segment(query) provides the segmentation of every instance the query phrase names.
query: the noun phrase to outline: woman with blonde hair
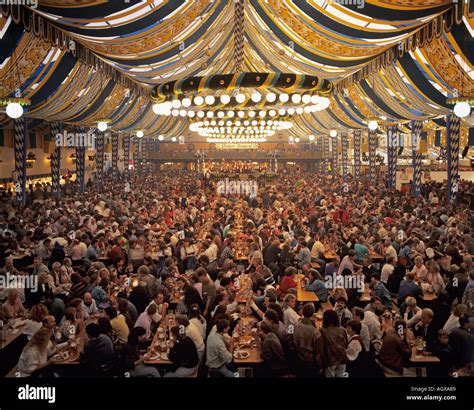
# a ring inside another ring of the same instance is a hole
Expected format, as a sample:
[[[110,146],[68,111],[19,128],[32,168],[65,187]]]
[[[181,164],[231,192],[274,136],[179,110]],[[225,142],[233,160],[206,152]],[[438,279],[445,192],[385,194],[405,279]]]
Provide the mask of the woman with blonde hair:
[[[288,331],[289,326],[295,326],[299,322],[300,318],[299,314],[295,310],[297,300],[293,294],[287,294],[284,298],[283,302],[283,306],[284,324]]]
[[[49,314],[47,309],[45,305],[38,303],[31,308],[29,317],[26,321],[25,328],[24,326],[23,334],[27,336],[30,341],[33,336],[42,326],[42,322],[45,317]]]
[[[21,354],[17,365],[17,369],[20,377],[30,377],[35,372],[49,365],[49,362],[47,356],[47,348],[53,332],[49,329],[42,327],[33,335],[31,339],[24,348]]]
[[[456,328],[460,326],[459,322],[459,318],[463,316],[463,315],[467,313],[467,306],[464,304],[457,304],[452,313],[444,325],[443,330],[444,330],[449,334]]]

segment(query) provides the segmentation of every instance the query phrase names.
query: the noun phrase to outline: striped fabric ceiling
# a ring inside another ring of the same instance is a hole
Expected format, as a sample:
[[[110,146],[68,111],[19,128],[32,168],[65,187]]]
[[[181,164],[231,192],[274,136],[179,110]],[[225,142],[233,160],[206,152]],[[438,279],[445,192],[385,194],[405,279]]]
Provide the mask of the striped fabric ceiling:
[[[155,116],[148,93],[154,85],[182,77],[232,72],[234,66],[233,47],[234,3],[227,0],[113,0],[40,0],[38,9],[30,9],[32,18],[26,28],[21,15],[5,13],[0,19],[0,97],[13,96],[18,88],[22,96],[32,101],[27,114],[33,118],[90,126],[100,119],[109,118],[113,130],[127,132],[142,129],[149,135],[179,135],[189,128],[187,118]],[[294,0],[246,0],[244,11],[244,71],[293,72],[318,76],[332,80],[337,87],[328,110],[297,116],[291,134],[304,137],[310,133],[324,133],[333,128],[343,130],[366,127],[368,119],[375,117],[399,123],[415,119],[425,120],[445,116],[451,108],[445,101],[457,91],[462,96],[474,96],[474,37],[473,0],[460,0],[455,4],[450,0],[362,0],[358,1]],[[88,60],[51,43],[52,36],[38,21],[46,21],[86,50],[81,55],[94,57],[100,64],[88,64]],[[464,125],[473,126],[473,116],[465,120]],[[119,77],[128,79],[129,83],[120,82]],[[405,52],[397,53],[403,43]]]

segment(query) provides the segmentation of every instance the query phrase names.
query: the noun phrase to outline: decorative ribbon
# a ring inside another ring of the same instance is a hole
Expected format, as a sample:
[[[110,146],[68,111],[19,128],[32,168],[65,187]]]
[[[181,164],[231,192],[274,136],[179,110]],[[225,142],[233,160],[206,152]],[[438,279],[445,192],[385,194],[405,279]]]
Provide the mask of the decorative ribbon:
[[[353,136],[354,140],[354,176],[355,180],[359,180],[360,178],[361,162],[361,130],[357,128],[354,132]]]
[[[421,135],[423,127],[423,123],[420,121],[411,121],[412,137],[412,144],[413,166],[414,171],[413,176],[413,194],[415,197],[419,197],[421,190],[422,162],[422,155],[419,151],[419,147],[421,139]]]
[[[395,126],[387,126],[387,143],[388,165],[388,189],[396,189],[396,176],[397,154],[397,148],[398,142],[397,127]]]
[[[61,153],[62,149],[61,144],[62,139],[56,137],[61,134],[61,126],[59,122],[51,122],[50,125],[51,141],[55,142],[54,143],[54,150],[51,156],[50,164],[51,170],[52,188],[52,192],[54,196],[58,198],[60,195],[60,175]]]
[[[234,72],[241,72],[244,59],[244,33],[245,29],[244,10],[244,0],[234,0],[234,28],[233,32],[234,36]]]
[[[134,141],[135,149],[133,150],[133,154],[134,170],[135,174],[141,173],[140,172],[140,167],[141,169],[140,160],[140,139],[136,137],[134,137]]]
[[[447,148],[448,184],[447,188],[448,200],[450,204],[457,205],[457,196],[459,188],[458,181],[459,183],[459,151],[460,129],[460,118],[453,113],[452,113],[447,116],[446,120],[447,126],[446,130],[447,142]]]
[[[96,140],[97,144],[96,151],[96,168],[97,182],[97,186],[100,190],[103,186],[104,174],[104,148],[105,138],[104,133],[98,131]]]
[[[16,197],[18,202],[23,206],[25,205],[26,201],[26,155],[27,121],[25,115],[19,118],[14,120],[14,142],[15,164],[15,178],[14,178]]]
[[[118,133],[114,132],[112,134],[112,164],[112,177],[115,182],[118,178],[118,158],[119,142],[119,138]]]
[[[371,181],[374,182],[376,179],[376,166],[375,161],[376,153],[377,137],[376,130],[370,130],[369,128],[368,132],[369,144],[369,169]]]
[[[335,138],[331,138],[332,161],[332,174],[335,175],[337,174],[338,162],[338,142],[337,137]]]
[[[346,132],[345,132],[341,134],[341,141],[342,161],[342,173],[343,179],[347,177],[349,173],[348,160],[348,136]]]
[[[76,147],[76,173],[78,184],[79,193],[83,193],[85,190],[85,160],[86,146],[78,144]],[[78,132],[85,135],[91,131],[87,131],[85,127],[79,127]]]
[[[129,164],[130,158],[130,136],[127,136],[123,138],[123,145],[124,165],[124,174],[126,179],[130,178]]]
[[[329,171],[329,165],[330,161],[329,154],[329,138],[327,135],[323,135],[323,149],[324,169],[324,174],[327,175]]]

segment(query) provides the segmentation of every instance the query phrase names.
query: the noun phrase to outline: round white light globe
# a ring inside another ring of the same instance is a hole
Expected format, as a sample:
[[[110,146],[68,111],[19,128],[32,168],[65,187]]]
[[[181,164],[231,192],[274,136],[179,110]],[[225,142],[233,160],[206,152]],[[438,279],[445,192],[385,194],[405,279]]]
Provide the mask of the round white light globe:
[[[235,98],[238,103],[242,103],[244,102],[246,98],[244,94],[237,94]]]
[[[203,104],[204,102],[204,98],[202,96],[198,96],[194,98],[194,101],[195,105],[199,106]]]
[[[309,138],[310,141],[312,141],[316,138],[315,137],[314,135],[310,135]]]
[[[205,97],[205,101],[207,105],[211,105],[215,103],[215,97],[211,95],[209,95]]]
[[[284,103],[289,101],[289,95],[285,93],[281,94],[280,93],[279,100]]]
[[[182,103],[182,106],[186,108],[190,107],[192,102],[190,98],[184,98],[181,103]]]
[[[311,100],[311,95],[307,94],[304,94],[302,97],[302,102],[306,104],[308,104]]]
[[[227,116],[231,118],[234,117],[235,114],[234,111],[230,110],[232,111],[228,111]]]
[[[369,130],[376,130],[378,128],[378,124],[376,120],[371,120],[368,122],[368,126]]]
[[[139,130],[136,132],[136,136],[139,138],[143,138],[144,134],[144,132],[140,130]]]
[[[333,137],[337,137],[337,131],[335,130],[331,130],[330,132],[330,136]]]
[[[176,99],[171,102],[172,106],[172,108],[175,108],[176,109],[181,107],[181,101]]]
[[[291,97],[291,101],[296,104],[301,102],[301,95],[297,94],[293,94]]]
[[[97,125],[97,129],[102,132],[106,131],[108,127],[107,123],[103,121],[99,121]],[[11,117],[14,118],[18,118],[16,117]]]
[[[471,111],[471,107],[469,103],[465,101],[461,101],[456,103],[453,109],[455,115],[460,118],[463,118],[468,117]]]
[[[224,105],[229,103],[230,101],[230,96],[225,94],[226,95],[222,95],[220,98],[221,103],[224,104]]]
[[[24,111],[22,106],[18,103],[9,103],[6,108],[6,114],[11,118],[15,119],[20,118],[23,114]]]
[[[251,98],[253,102],[257,103],[261,101],[262,97],[260,93],[258,92],[254,92],[253,94],[252,92]]]
[[[164,136],[163,135],[159,135],[158,138],[159,141],[163,141],[164,140]]]
[[[173,137],[171,138],[172,142],[176,142],[177,138],[175,137]]]
[[[266,100],[271,103],[273,103],[276,99],[276,94],[271,92],[266,95]]]
[[[300,138],[298,137],[297,137],[294,139],[295,143],[299,143],[300,142]]]

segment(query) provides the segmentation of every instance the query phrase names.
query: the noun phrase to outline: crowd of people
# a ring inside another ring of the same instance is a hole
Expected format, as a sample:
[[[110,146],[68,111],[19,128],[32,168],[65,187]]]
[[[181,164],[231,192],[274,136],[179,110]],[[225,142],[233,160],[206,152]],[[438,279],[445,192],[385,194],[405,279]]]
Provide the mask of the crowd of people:
[[[446,203],[444,185],[432,182],[424,185],[420,198],[385,189],[383,181],[351,180],[302,172],[282,173],[277,180],[260,187],[257,196],[219,195],[213,183],[192,173],[171,172],[154,175],[134,175],[129,183],[107,179],[102,187],[90,185],[85,193],[67,192],[58,200],[40,186],[31,191],[27,207],[18,208],[11,197],[4,195],[0,210],[0,246],[1,274],[34,277],[39,285],[34,289],[0,288],[2,303],[1,318],[4,322],[21,317],[27,320],[23,331],[27,340],[16,367],[20,376],[57,375],[65,372],[49,360],[63,344],[77,344],[76,334],[86,337],[76,374],[142,377],[188,377],[195,374],[235,378],[233,333],[244,309],[236,297],[242,275],[251,279],[251,301],[245,306],[257,321],[261,362],[255,369],[256,376],[339,377],[395,376],[414,375],[412,351],[421,344],[426,355],[438,356],[439,362],[429,368],[429,376],[472,376],[474,357],[474,246],[469,196],[474,186],[461,180],[459,190],[465,200],[455,206]],[[175,312],[176,324],[169,329],[173,343],[169,356],[172,365],[164,372],[144,363],[142,356],[170,311]],[[300,302],[297,297],[297,278],[303,274],[303,287],[317,295],[318,302]],[[32,266],[23,266],[17,255],[27,248],[34,257]],[[361,298],[362,288],[350,284],[365,283],[371,297]],[[382,255],[380,260],[372,260],[372,254]],[[174,300],[178,288],[183,298]],[[117,290],[128,279],[134,282]]]

